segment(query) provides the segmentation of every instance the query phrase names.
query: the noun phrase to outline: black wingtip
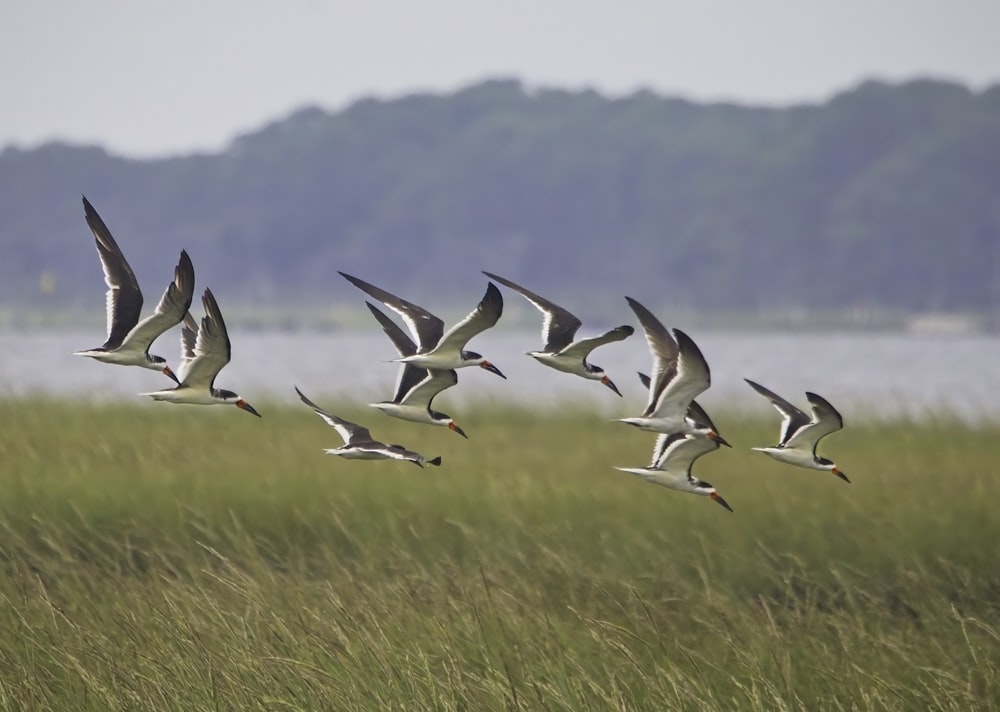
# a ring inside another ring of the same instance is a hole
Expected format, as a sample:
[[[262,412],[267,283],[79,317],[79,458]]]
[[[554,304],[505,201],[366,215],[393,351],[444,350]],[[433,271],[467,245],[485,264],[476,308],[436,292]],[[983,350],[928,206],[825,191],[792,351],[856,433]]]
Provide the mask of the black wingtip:
[[[98,213],[90,201],[83,194],[82,201],[85,212],[85,218],[88,222],[95,219],[99,220],[101,219]]]
[[[806,391],[805,393],[807,400],[811,403],[818,403],[831,409],[835,410],[828,400],[822,396],[814,392]]]
[[[438,456],[432,459],[428,460],[427,459],[427,464],[429,464],[435,466],[440,466],[442,462],[442,456]]]
[[[632,297],[626,296],[624,297],[644,328],[645,329],[652,327],[659,331],[666,332],[666,328],[658,318],[648,309]]]
[[[482,301],[483,304],[496,305],[497,319],[502,315],[504,303],[502,293],[492,281],[488,281],[487,289]]]
[[[370,312],[383,327],[385,327],[385,322],[389,320],[387,316],[383,312],[370,302],[366,300],[365,303],[368,308]]]

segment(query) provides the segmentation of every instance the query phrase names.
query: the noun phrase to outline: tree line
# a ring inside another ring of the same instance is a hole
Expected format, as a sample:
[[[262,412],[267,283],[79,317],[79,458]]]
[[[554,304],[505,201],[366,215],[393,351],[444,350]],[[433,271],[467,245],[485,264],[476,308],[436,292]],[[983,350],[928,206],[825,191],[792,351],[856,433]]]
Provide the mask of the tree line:
[[[976,93],[958,84],[925,80],[894,85],[870,81],[820,104],[778,108],[694,103],[645,91],[614,99],[592,91],[532,90],[515,80],[493,80],[447,94],[416,94],[392,100],[364,99],[335,114],[312,106],[236,139],[221,153],[129,161],[99,148],[52,143],[29,151],[9,147],[0,154],[0,299],[7,303],[37,302],[41,280],[48,279],[54,306],[93,298],[100,274],[78,196],[86,193],[115,233],[152,302],[166,283],[180,247],[189,249],[199,275],[230,301],[282,304],[346,294],[336,270],[357,274],[416,300],[438,291],[470,300],[483,283],[481,268],[500,273],[553,298],[572,299],[580,308],[630,291],[660,303],[698,310],[857,309],[988,311],[1000,305],[1000,85]]]

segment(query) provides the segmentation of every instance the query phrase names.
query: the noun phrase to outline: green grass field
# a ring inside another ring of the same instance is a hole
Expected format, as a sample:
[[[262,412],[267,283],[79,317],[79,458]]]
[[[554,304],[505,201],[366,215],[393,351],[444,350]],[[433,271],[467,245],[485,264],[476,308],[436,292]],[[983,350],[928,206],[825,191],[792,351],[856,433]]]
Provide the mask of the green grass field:
[[[714,484],[736,511],[731,514],[708,499],[666,490],[612,469],[612,465],[645,465],[654,438],[575,407],[572,416],[479,408],[459,418],[471,440],[315,396],[320,405],[370,425],[375,436],[444,458],[443,467],[422,469],[406,463],[344,461],[321,452],[341,443],[308,408],[259,404],[260,421],[233,408],[0,401],[0,561],[0,708],[14,710],[957,710],[1000,709],[1000,519],[997,515],[1000,424],[976,431],[955,421],[855,423],[824,441],[823,446],[854,482],[783,465],[747,449],[774,440],[777,416],[769,407],[747,414],[712,413],[733,446],[699,460],[694,473]]]

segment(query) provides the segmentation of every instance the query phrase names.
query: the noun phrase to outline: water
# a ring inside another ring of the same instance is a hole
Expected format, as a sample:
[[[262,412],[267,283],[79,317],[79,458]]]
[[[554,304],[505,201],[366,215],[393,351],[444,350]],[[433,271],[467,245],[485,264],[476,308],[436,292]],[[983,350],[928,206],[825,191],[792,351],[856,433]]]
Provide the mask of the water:
[[[1000,421],[1000,339],[976,335],[875,334],[867,333],[778,333],[707,331],[692,334],[712,367],[713,387],[699,399],[709,411],[730,407],[763,411],[770,407],[741,380],[750,377],[805,408],[804,390],[813,390],[830,400],[846,416],[922,416],[942,410],[970,420],[985,418]],[[363,403],[391,398],[398,366],[384,362],[396,356],[387,338],[377,329],[360,332],[263,332],[232,329],[233,361],[220,374],[215,385],[235,390],[253,403],[296,400],[293,384],[326,405],[342,399]],[[473,402],[494,399],[550,407],[569,401],[611,414],[640,412],[646,396],[636,377],[636,370],[649,371],[650,357],[641,332],[623,342],[602,347],[592,354],[592,361],[603,366],[625,396],[622,400],[600,383],[588,381],[541,366],[523,353],[539,346],[539,332],[494,329],[477,336],[469,346],[488,357],[509,377],[506,381],[478,368],[463,369],[458,386],[441,394],[434,406],[450,412]],[[86,399],[133,399],[137,393],[170,386],[170,381],[152,371],[107,365],[71,355],[74,350],[94,346],[102,339],[91,329],[51,331],[0,331],[0,396],[39,393]],[[176,365],[179,343],[176,329],[160,339],[152,350]],[[151,403],[150,407],[176,407]]]

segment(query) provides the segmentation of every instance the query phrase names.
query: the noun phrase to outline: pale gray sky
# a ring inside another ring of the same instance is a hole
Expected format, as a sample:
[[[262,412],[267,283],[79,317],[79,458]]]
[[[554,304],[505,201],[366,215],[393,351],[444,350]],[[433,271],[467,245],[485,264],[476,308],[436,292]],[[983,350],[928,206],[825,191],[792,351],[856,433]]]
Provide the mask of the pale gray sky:
[[[422,0],[415,2],[380,0],[174,0],[162,4],[133,0],[4,0],[0,12],[0,145],[33,146],[50,139],[100,144],[126,155],[160,155],[221,148],[231,138],[310,103],[334,110],[366,94],[390,97],[417,90],[450,90],[489,77],[516,76],[535,86],[591,87],[616,96],[642,87],[694,99],[776,104],[822,100],[867,78],[899,80],[922,76],[959,80],[977,89],[1000,81],[1000,0],[734,0],[676,1],[514,0]]]

